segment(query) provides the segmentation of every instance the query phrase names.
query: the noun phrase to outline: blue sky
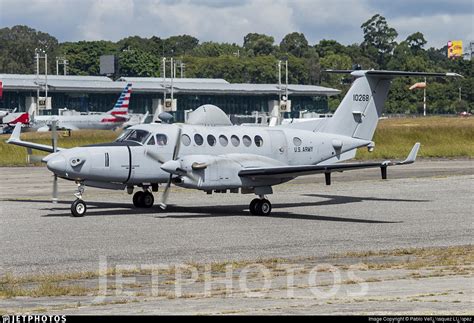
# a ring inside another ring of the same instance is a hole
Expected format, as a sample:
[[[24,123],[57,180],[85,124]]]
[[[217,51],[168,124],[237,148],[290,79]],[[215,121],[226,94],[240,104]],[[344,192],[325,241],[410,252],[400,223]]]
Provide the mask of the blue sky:
[[[60,41],[97,40],[109,40],[116,41],[124,37],[135,35],[146,37],[154,35],[164,38],[174,35],[187,34],[197,37],[201,41],[216,41],[242,44],[244,36],[250,32],[264,33],[273,36],[277,44],[288,33],[295,31],[304,33],[311,45],[323,39],[334,39],[344,44],[360,43],[363,39],[360,25],[373,15],[379,13],[387,19],[389,25],[399,32],[399,41],[404,40],[409,34],[419,31],[423,33],[428,42],[428,47],[443,47],[448,40],[461,39],[466,43],[474,40],[474,0],[334,0],[330,1],[324,0],[0,0],[0,27],[9,27],[19,24],[24,24],[55,36]]]

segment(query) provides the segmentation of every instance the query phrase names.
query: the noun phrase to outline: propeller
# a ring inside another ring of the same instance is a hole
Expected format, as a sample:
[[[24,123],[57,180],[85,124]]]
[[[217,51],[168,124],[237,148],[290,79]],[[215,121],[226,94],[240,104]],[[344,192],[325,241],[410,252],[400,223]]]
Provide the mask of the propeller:
[[[170,189],[173,178],[173,175],[185,176],[193,181],[197,183],[200,179],[191,172],[188,172],[181,167],[181,163],[178,159],[179,152],[181,143],[181,137],[182,129],[178,124],[177,127],[176,140],[173,152],[172,160],[167,160],[160,154],[156,152],[151,150],[147,150],[146,153],[149,157],[157,161],[162,164],[161,169],[171,174],[170,175],[165,187],[165,188],[161,197],[160,208],[166,209],[167,205],[167,201],[170,193]],[[207,164],[203,163],[199,163],[195,162],[192,166],[192,170],[201,170],[206,168]]]
[[[168,198],[171,184],[173,176],[173,173],[170,173],[169,179],[167,183],[164,191],[162,195],[162,198],[160,203],[160,207],[164,210],[166,209],[167,205],[166,203]],[[177,159],[179,152],[181,141],[181,135],[182,131],[181,127],[177,124],[177,131],[176,142],[173,153],[173,161],[177,160]]]
[[[57,121],[53,120],[51,125],[52,135],[52,141],[53,153],[57,152],[57,143],[58,139],[57,132]],[[58,177],[55,173],[54,176],[53,183],[52,198],[52,202],[53,204],[57,204],[58,200],[58,187],[57,180],[58,182]]]

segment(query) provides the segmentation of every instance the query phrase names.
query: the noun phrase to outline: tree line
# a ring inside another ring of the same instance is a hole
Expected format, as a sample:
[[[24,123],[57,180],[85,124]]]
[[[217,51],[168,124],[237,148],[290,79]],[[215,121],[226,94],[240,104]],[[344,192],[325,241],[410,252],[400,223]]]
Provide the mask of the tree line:
[[[381,69],[441,72],[454,72],[464,75],[463,79],[428,81],[427,95],[428,113],[451,113],[474,110],[473,86],[474,80],[473,60],[447,59],[447,47],[425,49],[427,42],[422,32],[415,32],[400,42],[396,42],[398,32],[391,27],[383,16],[376,14],[361,25],[361,42],[348,45],[341,44],[335,40],[321,40],[315,44],[310,44],[303,33],[294,32],[287,34],[278,44],[272,36],[256,33],[249,33],[244,37],[242,45],[234,43],[202,42],[190,35],[180,35],[167,38],[130,36],[117,41],[94,41],[60,42],[52,35],[21,25],[0,29],[0,73],[30,74],[35,72],[34,54],[36,48],[44,49],[52,63],[59,55],[69,60],[68,75],[99,75],[99,59],[100,55],[113,54],[119,61],[119,76],[160,77],[162,72],[162,57],[172,57],[185,64],[184,77],[223,78],[232,83],[278,83],[277,60],[288,60],[289,83],[314,84],[342,89],[342,94],[329,99],[330,110],[336,108],[349,86],[346,82],[342,82],[341,76],[322,73],[323,69],[350,69],[359,64],[364,69]],[[409,78],[394,79],[386,106],[387,113],[420,113],[422,109],[422,91],[409,91],[408,87],[421,79]],[[49,73],[56,73],[54,64],[49,63]]]

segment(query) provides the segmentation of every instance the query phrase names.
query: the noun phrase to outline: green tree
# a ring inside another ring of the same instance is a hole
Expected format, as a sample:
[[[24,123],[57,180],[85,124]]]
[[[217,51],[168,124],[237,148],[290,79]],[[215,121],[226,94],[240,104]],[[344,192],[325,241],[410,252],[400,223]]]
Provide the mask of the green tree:
[[[68,42],[61,44],[60,49],[61,54],[69,60],[68,73],[74,75],[99,75],[100,71],[100,55],[118,54],[117,44],[109,41],[80,41],[78,42]]]
[[[384,17],[378,14],[376,14],[364,23],[361,26],[364,36],[364,40],[361,45],[367,54],[371,57],[384,69],[389,56],[392,52],[396,45],[395,39],[398,35],[397,31],[393,28],[389,27]]]
[[[427,42],[424,37],[424,36],[421,32],[417,32],[410,35],[406,38],[406,42],[412,51],[416,54],[421,51],[422,51]]]
[[[151,77],[155,77],[159,76],[160,72],[160,59],[153,55],[147,52],[140,50],[128,50],[122,51],[119,55],[119,61],[120,75],[123,76]]]
[[[49,73],[53,72],[54,66],[54,60],[57,55],[58,49],[58,42],[56,38],[50,35],[23,25],[18,25],[11,28],[4,28],[0,29],[0,72],[5,73],[24,73],[28,74],[36,72],[34,57],[36,48],[44,50],[49,59]]]
[[[288,34],[284,37],[280,43],[280,50],[287,53],[300,58],[304,56],[307,52],[309,47],[308,42],[305,37],[303,33],[295,32]]]
[[[163,40],[163,52],[164,56],[179,56],[186,55],[192,52],[193,49],[199,44],[199,40],[193,36],[185,35],[180,35],[178,36],[173,36]]]
[[[244,37],[244,41],[243,46],[248,52],[250,56],[269,55],[275,51],[273,46],[274,42],[274,38],[271,36],[255,33],[249,33]]]
[[[234,43],[232,44],[226,43],[208,42],[204,42],[199,45],[193,49],[194,50],[190,53],[194,56],[207,57],[216,57],[226,55],[232,55],[239,56],[242,51],[242,47],[241,47]]]
[[[334,40],[328,40],[324,39],[314,46],[315,51],[318,53],[319,57],[323,58],[324,57],[333,54],[345,54],[346,50],[345,46]]]

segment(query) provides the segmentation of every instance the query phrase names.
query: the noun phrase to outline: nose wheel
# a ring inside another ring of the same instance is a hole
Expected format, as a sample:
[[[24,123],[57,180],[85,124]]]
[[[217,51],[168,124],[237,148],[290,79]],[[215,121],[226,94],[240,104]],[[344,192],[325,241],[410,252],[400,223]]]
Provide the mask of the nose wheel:
[[[77,199],[72,203],[71,208],[71,212],[74,217],[81,217],[85,215],[87,210],[87,206],[85,202],[81,199]]]
[[[86,214],[87,208],[87,204],[83,201],[82,196],[85,190],[85,187],[82,182],[76,182],[78,186],[77,191],[73,194],[75,195],[77,199],[72,203],[71,208],[71,212],[72,216],[77,217],[82,217]]]
[[[260,199],[261,198],[257,198],[253,200],[252,200],[249,206],[250,213],[254,215],[261,215],[265,216],[270,215],[272,208],[270,201],[264,198]]]
[[[148,191],[137,191],[133,196],[133,203],[135,207],[140,208],[150,208],[153,206],[154,202],[154,197],[152,193]]]

